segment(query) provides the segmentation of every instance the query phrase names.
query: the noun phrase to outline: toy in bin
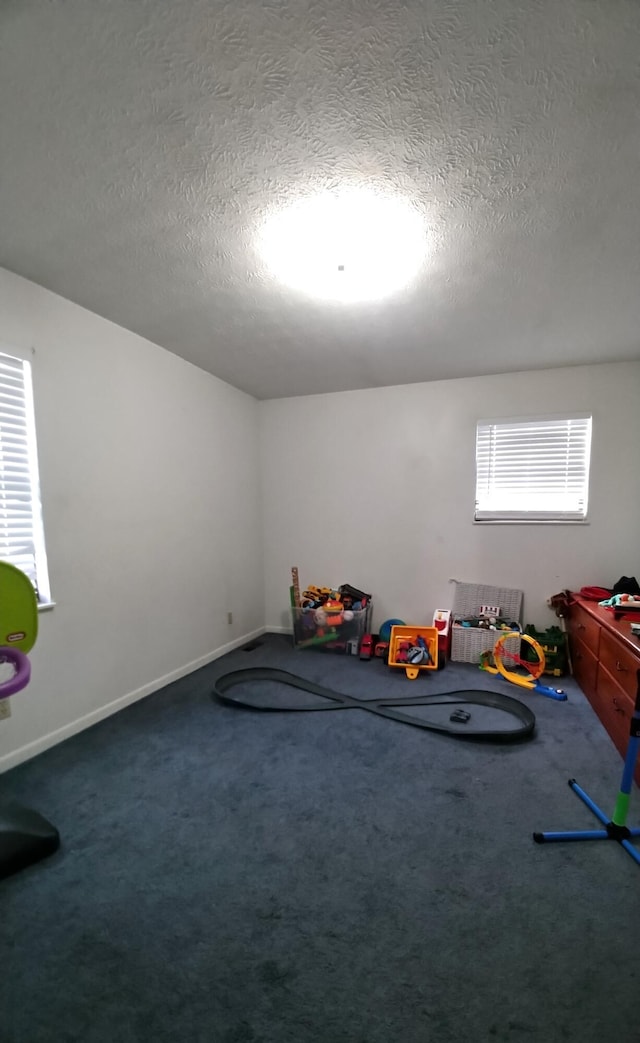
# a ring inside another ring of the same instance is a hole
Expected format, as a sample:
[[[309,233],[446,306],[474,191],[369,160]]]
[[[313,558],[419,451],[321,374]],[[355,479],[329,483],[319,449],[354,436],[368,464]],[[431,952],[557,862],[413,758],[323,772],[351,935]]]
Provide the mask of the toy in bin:
[[[358,655],[360,642],[364,633],[368,631],[371,612],[371,596],[349,584],[343,584],[339,587],[309,585],[302,591],[297,566],[291,569],[290,603],[292,615],[294,644],[296,648],[321,647],[329,651]]]
[[[421,671],[438,669],[438,631],[436,627],[408,626],[401,626],[397,625],[392,627],[389,645],[388,664],[392,667],[404,668],[409,680],[415,680]]]

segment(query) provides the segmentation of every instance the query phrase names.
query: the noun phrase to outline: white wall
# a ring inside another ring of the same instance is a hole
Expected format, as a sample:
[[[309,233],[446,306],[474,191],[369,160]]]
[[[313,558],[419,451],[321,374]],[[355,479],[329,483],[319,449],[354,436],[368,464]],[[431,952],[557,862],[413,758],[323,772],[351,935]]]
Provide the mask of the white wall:
[[[264,622],[258,444],[258,405],[255,400],[151,343],[0,268],[0,341],[23,348],[36,347],[32,364],[44,518],[54,610],[40,614],[40,635],[32,654],[32,682],[12,700],[12,718],[0,723],[0,769],[5,768],[214,657],[223,648],[261,629]],[[227,624],[227,611],[233,611],[233,625]]]
[[[172,354],[0,268],[0,341],[23,349],[34,346],[34,384],[44,514],[54,609],[40,615],[40,637],[32,653],[32,683],[12,700],[12,718],[0,723],[0,771],[207,661],[263,628],[287,626],[290,565],[300,566],[302,582],[350,582],[372,590],[376,597],[375,624],[393,614],[415,622],[430,620],[433,609],[451,604],[450,578],[518,586],[526,591],[526,619],[544,626],[553,621],[545,598],[566,586],[613,583],[622,573],[640,575],[640,479],[635,452],[640,442],[640,362],[458,380],[258,403]],[[478,417],[566,411],[591,410],[594,417],[590,519],[587,526],[474,526],[473,521],[475,423]]]
[[[334,584],[349,582],[375,594],[374,627],[390,616],[413,622],[431,622],[433,609],[450,607],[454,593],[448,579],[516,587],[525,590],[525,620],[546,627],[556,621],[545,600],[563,588],[590,584],[611,585],[623,574],[640,576],[640,471],[637,454],[640,443],[640,363],[622,363],[464,379],[265,402],[260,405],[266,577],[266,619],[268,627],[287,626],[290,566],[299,565],[301,583]],[[591,410],[593,427],[589,519],[588,525],[474,525],[475,427],[478,418],[552,413]]]

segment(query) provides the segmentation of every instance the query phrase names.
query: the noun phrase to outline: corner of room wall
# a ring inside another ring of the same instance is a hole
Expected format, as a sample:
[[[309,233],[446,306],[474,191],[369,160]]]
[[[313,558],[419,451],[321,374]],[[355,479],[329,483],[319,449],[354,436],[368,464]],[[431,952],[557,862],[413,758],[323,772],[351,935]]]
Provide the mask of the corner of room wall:
[[[563,587],[613,583],[621,573],[640,574],[636,519],[640,511],[640,478],[622,447],[620,418],[624,416],[624,438],[628,447],[639,443],[640,362],[625,362],[486,376],[261,402],[261,445],[264,499],[264,549],[267,628],[280,628],[288,623],[289,566],[299,565],[302,582],[336,583],[346,580],[375,592],[375,626],[390,616],[428,623],[435,608],[449,608],[454,597],[450,579],[515,587],[525,590],[525,621],[546,627],[556,622],[546,600]],[[481,417],[527,415],[587,409],[594,416],[589,523],[583,526],[481,526],[473,523],[476,423]],[[308,423],[308,415],[322,415],[322,425]]]
[[[1,338],[5,344],[35,349],[33,373],[43,510],[52,592],[57,607],[40,616],[40,637],[32,653],[32,683],[13,699],[11,719],[0,722],[0,770],[10,766],[205,663],[264,630],[262,531],[257,401],[162,348],[10,272],[0,269]]]

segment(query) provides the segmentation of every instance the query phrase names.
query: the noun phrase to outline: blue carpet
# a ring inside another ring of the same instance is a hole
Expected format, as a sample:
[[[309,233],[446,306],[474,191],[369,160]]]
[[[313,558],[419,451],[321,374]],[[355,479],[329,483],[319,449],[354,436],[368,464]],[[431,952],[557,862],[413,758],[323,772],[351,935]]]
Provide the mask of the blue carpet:
[[[411,683],[379,661],[366,662],[315,651],[294,653],[287,638],[271,635],[254,652],[236,651],[2,776],[2,789],[50,817],[63,835],[61,852],[0,884],[1,1043],[177,1043],[462,1043],[636,1040],[640,871],[616,843],[537,847],[530,836],[537,829],[592,828],[593,818],[566,785],[572,775],[610,812],[623,764],[578,687],[566,680],[567,704],[520,691],[472,667],[456,663]],[[263,714],[220,706],[209,697],[215,676],[245,666],[273,666],[303,674],[317,682],[363,698],[480,687],[520,697],[534,709],[538,722],[534,740],[509,746],[463,743],[354,710],[313,714]],[[640,803],[634,790],[633,822],[640,820]]]

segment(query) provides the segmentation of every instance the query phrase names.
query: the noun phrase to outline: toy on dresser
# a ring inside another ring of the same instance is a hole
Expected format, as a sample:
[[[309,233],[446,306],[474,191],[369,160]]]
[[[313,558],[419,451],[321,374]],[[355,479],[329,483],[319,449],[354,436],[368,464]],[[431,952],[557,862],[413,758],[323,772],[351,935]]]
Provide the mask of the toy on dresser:
[[[618,619],[626,615],[640,617],[640,596],[626,593],[612,595],[614,596],[599,602],[599,605],[607,609],[613,613],[614,619]]]

